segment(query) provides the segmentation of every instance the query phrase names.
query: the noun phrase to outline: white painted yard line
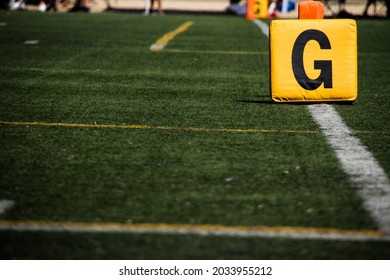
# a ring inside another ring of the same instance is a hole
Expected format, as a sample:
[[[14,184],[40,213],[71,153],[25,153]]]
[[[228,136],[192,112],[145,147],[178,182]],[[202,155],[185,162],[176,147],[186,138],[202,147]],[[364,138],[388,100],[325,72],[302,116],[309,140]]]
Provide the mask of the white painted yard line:
[[[8,24],[6,22],[0,22],[0,27],[4,27]]]
[[[331,105],[325,104],[316,104],[314,105],[308,105],[307,107],[313,118],[320,127],[323,133],[334,150],[341,163],[344,170],[348,175],[351,181],[358,186],[360,194],[364,201],[364,205],[378,224],[380,230],[390,234],[390,184],[386,174],[373,156],[354,134],[352,130],[344,123],[342,119]],[[259,20],[254,20],[254,22],[261,30],[265,36],[269,37],[269,29],[267,24]]]
[[[332,106],[327,104],[317,104],[306,106],[314,119],[320,127],[323,133],[334,150],[341,163],[344,170],[349,176],[350,180],[356,184],[359,188],[359,192],[364,200],[364,204],[366,208],[371,214],[378,224],[380,230],[390,233],[390,184],[386,174],[374,157],[346,125]]]
[[[14,202],[10,200],[0,200],[0,215],[3,214],[14,205]]]
[[[178,235],[215,236],[233,237],[244,238],[275,238],[307,240],[371,241],[390,241],[390,236],[378,231],[353,231],[333,229],[302,228],[286,227],[253,227],[233,226],[211,225],[196,225],[174,224],[128,224],[106,223],[70,223],[50,222],[28,221],[0,221],[0,230],[9,230],[26,232],[65,232],[88,233],[110,233],[133,234],[161,234]]]
[[[258,19],[256,19],[252,21],[261,29],[261,30],[263,34],[267,37],[269,37],[269,28],[268,24],[267,24],[264,22]]]

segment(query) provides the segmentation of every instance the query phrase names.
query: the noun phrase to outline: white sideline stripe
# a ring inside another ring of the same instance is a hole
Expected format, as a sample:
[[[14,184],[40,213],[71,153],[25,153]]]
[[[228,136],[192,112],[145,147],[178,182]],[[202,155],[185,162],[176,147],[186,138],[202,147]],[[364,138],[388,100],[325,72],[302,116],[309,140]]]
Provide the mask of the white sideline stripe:
[[[3,214],[10,208],[14,205],[14,202],[10,200],[0,200],[0,215]]]
[[[238,227],[193,225],[192,226],[180,225],[147,225],[137,224],[133,225],[119,224],[88,224],[66,223],[57,223],[25,222],[12,222],[2,221],[0,224],[0,231],[11,230],[25,232],[63,232],[86,233],[109,233],[132,234],[157,234],[180,235],[193,235],[206,237],[213,236],[229,237],[248,238],[279,238],[299,240],[314,240],[347,241],[390,241],[390,236],[379,232],[368,232],[333,230],[326,231],[324,230],[320,231],[289,228],[283,230],[270,228],[264,229],[249,228],[243,229]]]
[[[385,172],[372,155],[354,134],[352,130],[346,126],[342,119],[331,105],[325,104],[307,105],[308,109],[314,119],[320,127],[323,133],[334,150],[341,163],[344,170],[348,175],[351,181],[357,185],[365,207],[377,223],[381,231],[390,233],[390,183]],[[261,30],[265,36],[269,37],[269,28],[267,24],[259,20],[254,20],[254,22]]]
[[[345,124],[334,108],[330,105],[326,104],[316,104],[314,105],[308,105],[307,107],[312,116],[319,126],[330,144],[333,148],[345,171],[349,176],[351,181],[355,183],[359,188],[359,192],[364,200],[364,204],[366,208],[371,214],[378,224],[380,230],[386,232],[390,232],[390,184],[386,174],[373,156],[353,133]]]
[[[256,19],[252,21],[261,29],[261,30],[263,34],[267,37],[269,37],[269,28],[268,24],[267,24],[264,22],[258,19]]]

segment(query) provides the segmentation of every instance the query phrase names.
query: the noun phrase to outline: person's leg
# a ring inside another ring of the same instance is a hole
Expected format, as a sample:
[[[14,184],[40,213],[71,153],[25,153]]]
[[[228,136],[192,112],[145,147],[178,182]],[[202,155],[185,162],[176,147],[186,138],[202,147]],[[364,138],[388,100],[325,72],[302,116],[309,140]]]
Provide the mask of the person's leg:
[[[385,0],[386,8],[387,9],[386,13],[386,17],[388,17],[389,19],[390,15],[390,0]]]
[[[376,1],[374,0],[367,0],[367,3],[365,9],[363,13],[364,16],[367,16],[368,10],[371,5],[372,4]]]
[[[150,11],[153,12],[154,8],[154,3],[155,1],[154,0],[150,0]]]
[[[150,13],[150,4],[151,4],[150,0],[145,0],[145,5],[144,3],[145,9],[144,14],[147,15],[151,14]]]

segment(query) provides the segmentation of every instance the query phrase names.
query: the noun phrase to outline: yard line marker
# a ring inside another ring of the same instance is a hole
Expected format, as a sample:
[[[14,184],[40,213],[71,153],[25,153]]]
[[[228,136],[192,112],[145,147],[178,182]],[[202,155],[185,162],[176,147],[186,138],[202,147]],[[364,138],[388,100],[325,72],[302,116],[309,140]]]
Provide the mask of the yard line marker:
[[[100,233],[114,233],[137,234],[161,234],[184,235],[213,236],[239,237],[250,238],[256,237],[263,238],[283,238],[290,239],[321,240],[364,241],[390,241],[390,236],[380,231],[366,230],[350,230],[317,228],[293,227],[242,226],[235,226],[213,225],[208,224],[204,225],[178,224],[151,223],[139,224],[107,223],[81,223],[61,222],[39,221],[14,221],[0,220],[0,230],[8,230],[26,232],[35,232],[39,231],[54,232]]]
[[[172,49],[166,49],[163,51],[167,52],[178,53],[189,53],[194,54],[192,53],[207,54],[212,54],[231,55],[266,55],[270,54],[268,52],[248,51],[232,51],[214,50],[216,51],[210,50],[192,50]]]
[[[349,176],[351,181],[355,183],[358,187],[366,208],[377,222],[380,229],[385,232],[390,232],[390,184],[385,172],[375,159],[374,157],[346,125],[333,107],[327,104],[317,104],[315,105],[308,105],[308,109],[314,119],[320,127],[323,133],[334,150],[341,163],[344,170]]]
[[[246,129],[224,128],[206,128],[184,127],[158,126],[144,125],[136,124],[130,125],[125,124],[121,125],[109,124],[91,124],[69,123],[60,123],[38,122],[16,122],[0,121],[0,125],[21,126],[37,126],[60,127],[66,127],[89,128],[100,128],[123,129],[136,129],[165,130],[178,131],[201,132],[216,132],[239,133],[281,133],[304,134],[318,134],[320,131],[312,130],[279,130],[257,129]]]
[[[124,124],[120,125],[110,124],[92,124],[70,123],[60,123],[38,122],[18,122],[0,121],[0,125],[21,126],[37,126],[60,127],[67,127],[90,128],[97,128],[120,129],[140,129],[181,131],[200,132],[215,132],[238,133],[277,133],[300,134],[317,134],[321,131],[313,130],[286,130],[264,129],[250,129],[228,128],[206,128],[184,127],[158,126],[145,125],[137,124]],[[354,131],[355,134],[376,135],[390,135],[390,134],[385,132],[367,131]]]
[[[380,230],[385,232],[390,233],[390,183],[385,172],[373,156],[354,134],[352,130],[346,125],[333,107],[328,104],[313,104],[307,106],[310,113],[321,129],[327,140],[334,150],[344,170],[348,175],[351,181],[357,185],[365,207],[369,212],[378,225]],[[258,19],[253,22],[262,30],[263,34],[269,37],[269,30],[268,25]]]
[[[150,46],[150,50],[153,51],[159,51],[163,49],[168,43],[170,41],[174,38],[181,33],[185,31],[192,25],[193,25],[193,22],[186,22],[180,26],[176,29],[172,31],[165,34],[153,44]]]
[[[0,200],[0,215],[5,213],[8,210],[14,205],[14,202],[10,200]]]
[[[267,37],[269,37],[269,28],[268,24],[267,24],[264,22],[258,19],[253,20],[253,22],[259,27],[263,34]]]

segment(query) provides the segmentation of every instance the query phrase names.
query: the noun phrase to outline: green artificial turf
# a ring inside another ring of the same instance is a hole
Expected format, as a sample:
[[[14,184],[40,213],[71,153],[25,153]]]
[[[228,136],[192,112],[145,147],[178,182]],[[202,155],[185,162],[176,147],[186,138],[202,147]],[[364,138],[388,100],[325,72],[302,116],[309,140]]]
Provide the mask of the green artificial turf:
[[[273,104],[269,97],[269,72],[268,40],[254,24],[241,18],[220,16],[169,15],[162,17],[146,17],[135,14],[64,14],[12,13],[0,11],[0,22],[7,22],[6,26],[0,27],[0,121],[15,122],[41,122],[71,124],[148,125],[139,129],[21,125],[0,125],[0,198],[14,201],[15,205],[0,218],[8,220],[99,222],[292,226],[359,230],[378,228],[364,208],[354,185],[348,180],[332,150],[310,116],[305,106]],[[150,259],[183,258],[281,258],[330,258],[386,258],[388,243],[363,242],[299,241],[273,239],[205,238],[150,235],[124,235],[9,232],[0,232],[5,248],[0,254],[1,258],[73,258],[77,259],[118,258]],[[383,32],[390,24],[386,21],[360,21],[359,26],[359,100],[352,105],[335,105],[337,110],[352,129],[372,132],[359,136],[389,174],[389,103],[386,61],[390,54]],[[195,24],[171,41],[162,52],[151,52],[148,47],[166,33],[188,21]],[[85,246],[67,247],[76,240],[90,240]],[[260,129],[266,132],[236,132],[228,129]],[[25,45],[25,40],[39,40],[38,45]],[[40,239],[45,245],[38,250],[34,243]],[[262,254],[251,251],[253,244],[257,245]],[[366,43],[374,39],[378,41],[374,48]],[[372,76],[379,68],[384,74]],[[202,130],[180,130],[180,128],[197,128]],[[191,255],[183,248],[191,248]]]

